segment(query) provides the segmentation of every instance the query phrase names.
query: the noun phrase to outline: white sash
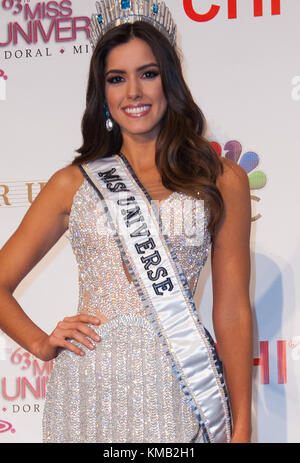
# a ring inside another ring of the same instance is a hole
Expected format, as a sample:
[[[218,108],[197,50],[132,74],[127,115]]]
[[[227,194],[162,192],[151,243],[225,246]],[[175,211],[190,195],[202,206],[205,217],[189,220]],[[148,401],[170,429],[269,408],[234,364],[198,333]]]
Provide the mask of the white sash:
[[[229,401],[223,374],[222,364],[217,354],[213,340],[199,319],[184,273],[172,248],[168,237],[162,231],[155,206],[149,195],[139,181],[125,156],[120,153],[115,155],[98,159],[80,166],[82,172],[97,191],[104,205],[108,220],[121,253],[139,295],[166,353],[169,357],[179,382],[197,417],[206,442],[217,443],[229,442],[231,437],[231,418]]]

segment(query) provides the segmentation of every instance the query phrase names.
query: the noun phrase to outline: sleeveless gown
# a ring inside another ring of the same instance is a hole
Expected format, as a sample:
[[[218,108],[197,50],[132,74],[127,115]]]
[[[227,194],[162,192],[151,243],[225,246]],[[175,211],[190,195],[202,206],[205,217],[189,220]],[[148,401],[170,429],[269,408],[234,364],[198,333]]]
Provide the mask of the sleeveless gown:
[[[98,309],[109,319],[99,326],[89,325],[101,338],[100,342],[91,341],[95,347],[93,351],[74,341],[87,354],[81,357],[66,349],[61,349],[54,361],[53,369],[48,383],[43,415],[43,442],[140,443],[171,443],[204,442],[198,420],[179,384],[178,380],[156,334],[134,285],[127,278],[118,246],[113,237],[105,234],[105,213],[98,194],[85,178],[74,196],[69,219],[69,239],[78,264],[79,276],[79,296],[78,313],[95,314]],[[187,279],[192,296],[195,291],[200,272],[206,262],[210,245],[210,236],[207,228],[208,212],[205,207],[197,221],[197,234],[201,237],[196,244],[190,245],[188,236],[193,226],[193,214],[186,214],[184,221],[184,233],[178,233],[176,225],[182,225],[182,214],[177,214],[184,199],[192,199],[184,193],[174,192],[166,199],[156,203],[169,238]],[[192,198],[193,212],[196,202],[200,202]]]

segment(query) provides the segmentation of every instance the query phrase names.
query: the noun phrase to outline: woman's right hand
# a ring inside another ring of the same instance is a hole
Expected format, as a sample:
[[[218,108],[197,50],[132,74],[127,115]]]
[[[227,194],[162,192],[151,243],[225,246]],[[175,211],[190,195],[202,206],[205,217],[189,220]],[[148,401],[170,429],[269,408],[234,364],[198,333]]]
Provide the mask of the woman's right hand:
[[[96,317],[82,314],[70,317],[66,317],[58,323],[52,333],[42,340],[37,349],[38,351],[36,356],[45,362],[54,359],[58,354],[59,348],[65,348],[76,354],[81,356],[85,355],[84,351],[72,343],[71,340],[72,338],[93,351],[94,346],[87,337],[99,343],[100,339],[96,332],[89,327],[88,324],[98,325],[102,322]]]

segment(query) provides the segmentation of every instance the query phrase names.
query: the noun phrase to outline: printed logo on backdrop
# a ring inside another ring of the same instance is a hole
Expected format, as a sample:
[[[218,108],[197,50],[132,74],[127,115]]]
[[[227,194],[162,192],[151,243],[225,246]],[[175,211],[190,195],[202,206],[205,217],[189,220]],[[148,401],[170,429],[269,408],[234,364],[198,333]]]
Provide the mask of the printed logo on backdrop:
[[[0,69],[0,100],[4,101],[5,99],[6,101],[6,82],[8,78],[9,77],[5,74],[4,70]]]
[[[10,431],[12,433],[16,432],[15,431],[12,424],[6,421],[2,420],[0,420],[0,433],[2,433]],[[7,411],[5,410],[7,409],[3,408],[4,411]]]
[[[188,17],[194,21],[199,22],[206,22],[214,19],[222,10],[221,6],[214,3],[209,7],[208,11],[204,12],[196,11],[193,4],[193,0],[183,0],[184,9]],[[264,6],[268,3],[271,7],[271,15],[281,15],[281,0],[249,0],[253,5],[253,17],[260,17],[264,15]],[[228,19],[238,19],[238,0],[227,0],[227,11]],[[248,0],[243,0],[245,2]]]
[[[15,59],[25,59],[49,57],[67,52],[75,55],[90,52],[90,45],[88,44],[78,46],[74,45],[70,48],[66,46],[70,42],[74,42],[78,40],[88,40],[90,36],[89,25],[90,27],[90,18],[85,16],[75,16],[71,0],[40,2],[29,0],[0,0],[0,15],[7,15],[7,24],[0,32],[0,59],[4,60]],[[57,43],[63,46],[58,50],[53,47],[53,43]]]
[[[3,433],[14,433],[17,431],[13,423],[15,415],[24,415],[29,416],[33,414],[40,414],[42,411],[42,406],[45,398],[47,385],[53,366],[53,361],[48,362],[44,362],[36,358],[31,354],[15,344],[14,345],[10,339],[7,343],[6,336],[0,335],[0,347],[1,373],[6,370],[2,367],[4,362],[8,363],[13,366],[15,373],[13,376],[11,369],[8,376],[1,376],[0,415],[0,435]]]
[[[253,359],[253,365],[259,367],[260,373],[260,385],[267,385],[276,383],[284,385],[288,383],[287,366],[287,360],[295,361],[299,361],[300,357],[300,336],[295,336],[288,341],[284,340],[270,341],[265,340],[259,342],[259,357]],[[277,370],[277,378],[270,378],[270,369],[274,372]],[[277,369],[275,367],[271,362],[276,363]],[[276,342],[276,348],[274,347]]]
[[[225,152],[224,157],[236,163],[245,170],[248,176],[250,189],[251,193],[255,190],[261,189],[265,186],[267,182],[267,178],[265,173],[257,169],[260,160],[258,154],[252,151],[248,151],[242,154],[242,147],[241,143],[235,140],[231,140],[226,143],[222,149],[221,145],[217,142],[211,142],[211,143],[220,158],[224,149]],[[259,203],[260,199],[256,194],[251,194],[251,199]],[[257,215],[253,216],[251,220],[255,221],[262,217],[262,214],[258,213]]]
[[[46,185],[47,181],[17,181],[13,182],[0,182],[0,209],[6,207],[26,207],[30,206],[36,197],[45,185]]]

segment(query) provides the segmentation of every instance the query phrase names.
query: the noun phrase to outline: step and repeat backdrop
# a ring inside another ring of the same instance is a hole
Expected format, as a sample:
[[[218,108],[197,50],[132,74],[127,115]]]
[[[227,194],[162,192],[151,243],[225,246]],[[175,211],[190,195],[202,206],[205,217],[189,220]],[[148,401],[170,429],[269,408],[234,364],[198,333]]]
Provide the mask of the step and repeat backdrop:
[[[300,0],[166,0],[177,22],[185,76],[195,98],[207,118],[207,135],[220,156],[228,157],[245,169],[249,178],[252,202],[251,259],[252,269],[250,291],[255,333],[253,367],[253,429],[252,442],[300,442],[300,317],[299,310],[300,248],[298,206],[300,194],[299,170],[300,140],[299,134],[300,98],[299,28]],[[91,48],[89,41],[89,18],[95,10],[95,0],[34,1],[30,0],[0,0],[0,247],[4,244],[18,226],[29,207],[53,173],[71,162],[82,140],[80,126],[84,107]],[[0,442],[41,442],[42,413],[47,385],[53,364],[42,362],[18,346],[0,330]],[[63,317],[76,314],[78,299],[77,265],[66,233],[19,285],[13,295],[36,324],[49,334]],[[210,261],[208,261],[199,281],[195,301],[206,327],[213,333]]]

